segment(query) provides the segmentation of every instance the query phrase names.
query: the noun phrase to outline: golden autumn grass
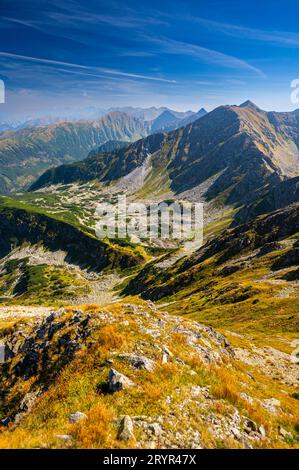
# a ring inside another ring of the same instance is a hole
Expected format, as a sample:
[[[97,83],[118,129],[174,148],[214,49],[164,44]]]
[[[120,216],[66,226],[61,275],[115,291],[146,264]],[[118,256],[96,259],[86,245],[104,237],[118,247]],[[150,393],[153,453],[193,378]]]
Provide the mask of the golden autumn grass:
[[[280,390],[280,385],[254,371],[256,383],[248,376],[248,369],[244,364],[229,360],[221,365],[206,365],[196,354],[191,354],[185,336],[175,332],[168,341],[174,356],[168,363],[162,365],[157,349],[149,340],[147,333],[139,330],[131,316],[126,316],[127,323],[124,325],[123,304],[119,303],[100,309],[112,313],[117,323],[103,325],[93,333],[93,342],[89,348],[83,347],[76,355],[75,359],[63,369],[44,395],[40,398],[32,410],[16,429],[1,429],[0,438],[0,448],[103,448],[134,447],[134,442],[122,442],[117,439],[119,417],[125,415],[135,416],[140,415],[153,416],[162,415],[170,411],[165,397],[172,396],[172,408],[178,412],[181,399],[189,399],[191,386],[208,386],[212,397],[209,409],[199,412],[196,407],[188,418],[182,413],[178,420],[177,430],[193,425],[200,433],[203,445],[208,448],[219,447],[241,447],[236,440],[225,439],[221,441],[217,440],[208,429],[202,417],[211,412],[224,416],[231,410],[238,409],[240,413],[256,421],[258,425],[263,425],[271,442],[270,447],[298,447],[295,439],[298,420],[298,401]],[[135,371],[117,355],[123,352],[133,352],[137,342],[141,342],[157,363],[154,374],[145,370]],[[113,394],[106,394],[102,385],[106,384],[111,364],[106,360],[113,357],[113,367],[128,376],[138,386]],[[257,400],[268,397],[279,397],[283,411],[275,416],[257,404],[253,406],[240,397],[241,392],[246,391]],[[68,416],[78,410],[87,414],[88,419],[75,425],[69,423]],[[294,435],[294,442],[286,442],[277,436],[277,429],[280,424]],[[96,314],[100,310],[98,306],[90,305],[81,308],[87,313]],[[187,368],[179,367],[174,358],[179,358],[187,364]],[[66,434],[71,435],[72,441],[65,441],[57,436]],[[68,308],[65,315],[72,315],[72,308]],[[259,446],[270,446],[261,441]],[[190,369],[194,371],[197,375],[190,375]],[[176,389],[180,389],[180,396],[176,394]],[[142,305],[143,301],[137,300],[138,305]],[[137,439],[140,431],[135,430]],[[175,428],[168,431],[175,432]]]

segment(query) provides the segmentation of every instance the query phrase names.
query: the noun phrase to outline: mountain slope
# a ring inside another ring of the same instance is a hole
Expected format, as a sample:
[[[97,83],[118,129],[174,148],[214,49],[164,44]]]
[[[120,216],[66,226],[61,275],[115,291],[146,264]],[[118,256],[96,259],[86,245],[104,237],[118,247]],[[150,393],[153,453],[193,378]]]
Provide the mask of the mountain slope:
[[[177,261],[166,255],[161,259],[147,264],[138,275],[131,279],[123,293],[127,295],[138,294],[144,298],[162,302],[168,306],[167,311],[180,312],[219,328],[232,328],[236,331],[254,331],[265,335],[295,333],[298,328],[298,263],[299,205],[295,204],[262,216],[243,225],[226,230],[207,240],[203,247],[189,256],[181,257]]]
[[[99,154],[99,153],[110,152],[116,151],[129,145],[129,142],[125,141],[113,140],[111,140],[106,142],[96,149],[92,150],[89,154],[88,156],[93,156]]]
[[[152,133],[172,130],[180,126],[181,122],[181,119],[180,119],[174,115],[171,111],[166,110],[161,114],[152,122],[151,127],[151,131]]]
[[[41,244],[49,250],[54,251],[61,250],[66,252],[69,262],[83,266],[88,269],[99,271],[108,267],[121,268],[132,266],[141,263],[144,259],[142,255],[131,246],[125,243],[121,244],[114,244],[97,239],[92,233],[86,233],[83,229],[44,213],[30,206],[18,203],[12,199],[4,197],[0,199],[0,254],[1,258],[9,254],[13,248],[20,246],[25,243],[33,245]]]
[[[169,179],[170,189],[176,194],[182,193],[208,181],[213,177],[213,182],[208,186],[204,195],[208,201],[220,196],[226,204],[239,204],[250,201],[254,193],[268,184],[276,183],[299,174],[299,117],[291,113],[267,113],[250,104],[246,103],[241,106],[222,106],[188,125],[163,135],[158,133],[156,139],[146,139],[130,145],[125,150],[99,155],[94,159],[93,164],[98,169],[90,174],[89,169],[90,160],[80,163],[80,172],[69,166],[52,170],[44,175],[32,185],[31,189],[38,189],[53,183],[67,182],[63,175],[67,173],[69,181],[84,181],[94,178],[104,181],[110,181],[126,175],[136,168],[142,166],[150,153],[153,168],[158,165],[160,172],[164,172]]]
[[[202,107],[199,111],[189,116],[187,116],[183,119],[180,122],[180,127],[183,127],[193,122],[194,122],[207,114],[208,114],[206,110],[203,108]]]
[[[90,156],[86,159],[69,165],[64,165],[48,170],[35,181],[31,186],[29,191],[34,191],[52,184],[67,184],[78,181],[83,182],[90,181],[96,179],[103,181],[109,181],[124,176],[137,167],[142,165],[149,153],[153,153],[160,149],[164,139],[164,134],[154,134],[133,144],[114,152],[106,152]]]
[[[238,225],[254,219],[258,216],[287,206],[293,203],[299,202],[299,177],[295,177],[284,180],[277,183],[266,185],[263,189],[259,190],[252,196],[253,202],[242,207],[234,217],[234,225]]]
[[[0,173],[11,179],[16,188],[26,185],[49,167],[62,163],[82,159],[93,149],[108,141],[114,140],[133,141],[149,134],[146,126],[140,121],[123,113],[114,112],[107,115],[97,121],[64,122],[48,126],[22,129],[14,132],[7,132],[1,135],[0,142]]]
[[[0,327],[1,338],[6,343],[7,363],[0,365],[3,415],[0,442],[0,448],[122,448],[167,449],[206,448],[298,448],[296,436],[298,412],[296,408],[296,398],[291,396],[294,386],[261,375],[257,365],[248,365],[246,358],[238,359],[240,347],[232,348],[226,337],[208,326],[160,311],[153,303],[131,299],[130,303],[121,302],[101,308],[94,305],[62,309],[17,323],[16,319],[9,317],[13,328]],[[280,353],[278,362],[285,367],[287,354]]]

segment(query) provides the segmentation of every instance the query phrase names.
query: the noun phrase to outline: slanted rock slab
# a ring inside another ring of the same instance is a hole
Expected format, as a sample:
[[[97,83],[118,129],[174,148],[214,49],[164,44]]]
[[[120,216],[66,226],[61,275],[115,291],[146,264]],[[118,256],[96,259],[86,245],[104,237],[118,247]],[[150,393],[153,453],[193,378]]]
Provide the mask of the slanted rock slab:
[[[115,370],[115,369],[111,368],[109,374],[108,387],[108,391],[110,392],[114,392],[122,390],[134,386],[134,384],[129,378]]]
[[[119,429],[118,438],[120,440],[128,441],[134,439],[135,441],[135,437],[133,431],[134,426],[133,425],[132,419],[128,416],[124,416],[121,421]]]

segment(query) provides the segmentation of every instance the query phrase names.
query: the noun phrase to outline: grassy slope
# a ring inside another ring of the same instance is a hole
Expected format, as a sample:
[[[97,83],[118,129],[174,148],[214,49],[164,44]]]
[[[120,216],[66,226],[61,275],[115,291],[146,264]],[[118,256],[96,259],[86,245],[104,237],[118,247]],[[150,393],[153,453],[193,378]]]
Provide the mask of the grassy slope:
[[[209,420],[210,412],[226,421],[238,410],[241,416],[249,417],[266,429],[267,439],[250,441],[254,447],[297,447],[295,437],[282,439],[277,433],[278,426],[282,426],[295,436],[297,430],[296,399],[291,397],[291,389],[285,386],[282,392],[280,384],[266,379],[258,370],[253,371],[256,379],[252,380],[252,368],[233,360],[215,365],[204,364],[198,355],[194,354],[184,335],[168,330],[172,322],[159,313],[151,310],[146,303],[132,299],[131,303],[139,304],[141,311],[149,311],[150,317],[134,315],[131,307],[124,304],[116,304],[100,310],[94,306],[85,306],[84,311],[94,319],[96,327],[72,362],[66,365],[46,392],[36,403],[32,410],[16,429],[3,430],[0,434],[0,448],[51,448],[55,447],[96,448],[135,447],[136,441],[125,442],[117,438],[119,417],[125,415],[146,417],[147,422],[156,421],[158,416],[162,417],[164,436],[169,435],[178,446],[191,445],[195,428],[200,434],[200,443],[205,447],[236,448],[244,446],[239,441],[225,436],[219,437]],[[139,386],[108,395],[104,389],[113,357],[113,367],[126,375]],[[70,320],[74,314],[69,308],[59,321],[64,327],[55,334],[49,348],[50,359],[53,364],[48,373],[49,378],[59,367],[56,345],[67,330],[73,336]],[[155,360],[157,364],[154,373],[143,370],[135,370],[119,357],[119,353],[140,351],[140,347],[146,356]],[[150,330],[159,319],[165,323],[166,335],[156,339],[156,346],[168,346],[174,355],[162,366],[160,352],[153,342]],[[10,400],[24,394],[38,383],[38,376],[29,380],[16,381],[10,390]],[[262,400],[276,396],[281,402],[280,411],[275,413],[265,410],[260,404]],[[193,386],[208,387],[210,398],[193,400],[191,390]],[[87,414],[87,420],[77,424],[69,424],[68,415],[78,410]],[[147,447],[150,436],[146,437],[135,423],[134,432],[139,445]],[[256,401],[252,405],[242,398],[242,391],[248,394]],[[68,434],[72,440],[67,442],[59,438],[60,434]],[[177,431],[181,437],[179,442],[175,436]],[[185,329],[189,325],[183,320],[182,325]],[[175,358],[179,358],[185,365],[177,362]],[[171,408],[168,400],[171,396]]]
[[[69,226],[74,235],[78,234],[82,239],[86,236],[86,243],[88,247],[88,242],[98,245],[99,249],[107,251],[111,258],[112,264],[114,264],[118,257],[126,259],[132,258],[133,265],[138,264],[148,257],[145,250],[125,240],[120,242],[105,240],[98,240],[95,235],[93,230],[87,232],[86,227],[78,224],[78,221],[73,219],[72,210],[67,211],[61,217],[61,214],[56,215],[50,214],[48,210],[44,208],[40,208],[37,204],[31,204],[8,197],[0,197],[0,210],[2,213],[2,217],[7,217],[13,218],[20,214],[25,218],[28,225],[34,222],[38,225],[41,223],[47,224],[48,222],[50,226],[57,225],[57,235],[58,239],[60,230],[64,230]],[[45,232],[40,234],[40,242],[44,242],[43,235]],[[92,254],[86,252],[86,256]],[[42,216],[41,220],[38,216]]]
[[[75,297],[89,293],[90,291],[87,281],[78,278],[75,273],[62,266],[51,266],[46,264],[30,265],[28,257],[27,259],[11,260],[4,265],[0,278],[0,304],[11,305],[37,305],[52,306],[65,304]]]
[[[258,250],[253,251],[250,243],[248,248],[236,250],[234,246],[239,242],[236,235],[232,236],[231,245],[224,243],[225,235],[218,235],[220,249],[215,254],[211,253],[204,259],[196,261],[196,255],[179,260],[175,265],[163,270],[156,268],[154,260],[124,289],[124,293],[136,293],[140,292],[143,297],[160,301],[171,314],[179,313],[193,319],[201,321],[223,331],[228,330],[254,335],[263,340],[271,342],[271,336],[282,336],[290,339],[295,338],[299,327],[298,309],[299,305],[299,287],[296,281],[290,282],[282,278],[285,272],[273,271],[271,266],[285,254],[289,252],[297,237],[297,232],[290,235],[284,235],[285,240],[280,248],[276,248],[270,253],[258,256]],[[260,247],[264,244],[253,231],[247,230],[244,234],[244,239],[256,240]],[[227,266],[236,266],[236,271],[225,274],[221,271]],[[282,219],[282,226],[289,224]],[[262,236],[268,237],[267,230]],[[291,265],[286,271],[294,269]],[[228,255],[229,250],[231,246],[232,253]]]

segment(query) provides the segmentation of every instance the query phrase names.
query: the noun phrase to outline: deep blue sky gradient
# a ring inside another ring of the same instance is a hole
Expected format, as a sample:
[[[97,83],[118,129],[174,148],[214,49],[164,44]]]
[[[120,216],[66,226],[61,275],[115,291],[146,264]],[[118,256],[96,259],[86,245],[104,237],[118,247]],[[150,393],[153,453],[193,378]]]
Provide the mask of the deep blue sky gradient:
[[[0,76],[6,84],[6,104],[0,104],[1,117],[24,113],[40,115],[58,112],[63,108],[102,107],[131,105],[136,106],[166,105],[179,110],[206,108],[211,109],[221,104],[239,103],[249,98],[264,109],[291,110],[295,107],[290,100],[290,82],[299,77],[299,35],[298,28],[299,0],[254,0],[250,2],[237,0],[182,1],[130,0],[125,1],[111,0],[0,0]]]

